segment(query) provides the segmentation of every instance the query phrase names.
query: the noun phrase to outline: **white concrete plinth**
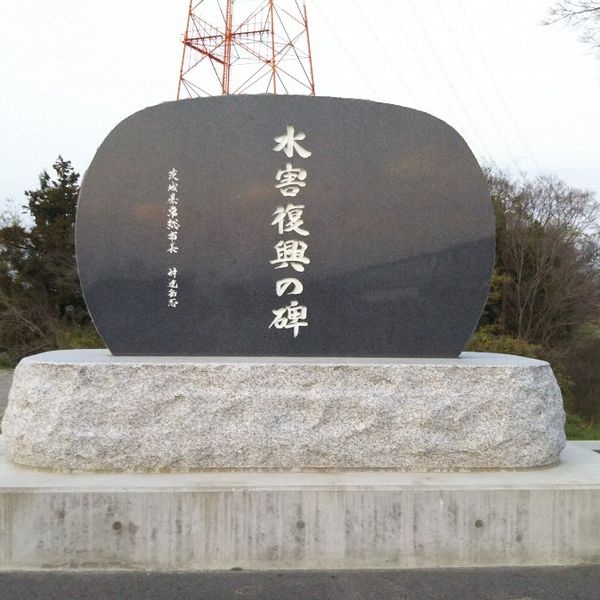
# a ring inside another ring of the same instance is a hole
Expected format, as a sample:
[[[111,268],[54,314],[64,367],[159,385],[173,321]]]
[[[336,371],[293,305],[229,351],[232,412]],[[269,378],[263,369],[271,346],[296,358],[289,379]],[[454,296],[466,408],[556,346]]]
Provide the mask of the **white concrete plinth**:
[[[32,471],[12,465],[0,454],[0,569],[49,568],[128,568],[144,570],[271,569],[389,569],[396,568],[600,564],[600,455],[591,450],[600,447],[600,442],[586,446],[569,443],[558,466],[530,471],[413,474],[394,472],[219,472],[176,474],[67,474]]]
[[[564,444],[562,396],[548,363],[509,355],[465,353],[458,359],[342,359],[113,357],[107,350],[49,352],[22,360],[16,370],[3,425],[8,457],[19,464],[61,470],[143,470],[336,468],[341,469],[390,468],[412,471],[495,468],[526,468],[556,463]]]

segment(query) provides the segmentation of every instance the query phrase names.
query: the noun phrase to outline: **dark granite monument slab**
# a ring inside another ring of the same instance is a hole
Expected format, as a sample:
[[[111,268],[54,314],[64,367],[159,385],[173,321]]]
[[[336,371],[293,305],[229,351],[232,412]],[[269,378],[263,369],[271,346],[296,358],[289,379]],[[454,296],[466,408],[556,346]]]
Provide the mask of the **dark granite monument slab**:
[[[165,103],[134,114],[115,128],[101,146],[83,180],[76,225],[77,256],[84,295],[95,324],[112,353],[122,355],[379,356],[450,357],[459,355],[476,325],[488,292],[494,257],[494,218],[485,179],[465,141],[449,125],[421,111],[368,101],[319,97],[262,95],[213,97]]]

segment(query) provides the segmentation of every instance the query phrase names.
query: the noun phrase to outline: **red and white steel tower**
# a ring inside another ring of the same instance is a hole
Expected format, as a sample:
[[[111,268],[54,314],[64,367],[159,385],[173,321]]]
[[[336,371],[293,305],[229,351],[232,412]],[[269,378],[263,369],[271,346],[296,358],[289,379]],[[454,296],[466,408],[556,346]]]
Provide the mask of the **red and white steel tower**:
[[[190,0],[186,29],[183,39],[183,50],[177,98],[249,93],[315,94],[314,79],[306,8],[304,0]]]

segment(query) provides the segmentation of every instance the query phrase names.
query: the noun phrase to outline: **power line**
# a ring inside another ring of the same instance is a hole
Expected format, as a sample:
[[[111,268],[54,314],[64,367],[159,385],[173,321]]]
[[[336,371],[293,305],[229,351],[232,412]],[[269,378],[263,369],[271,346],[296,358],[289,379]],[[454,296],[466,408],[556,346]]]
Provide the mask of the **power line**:
[[[366,19],[359,6],[355,0],[351,0],[353,5],[362,22],[366,25],[377,44],[391,65],[398,80],[403,85],[408,96],[412,99],[414,106],[418,105],[418,102],[410,87],[404,78],[400,70],[397,66],[393,58],[376,33],[373,29],[368,19]]]
[[[408,42],[413,55],[416,59],[422,72],[427,75],[429,80],[433,86],[438,97],[442,98],[444,94],[436,78],[432,76],[430,70],[425,63],[417,49],[412,39],[404,25],[402,20],[389,0],[384,0],[387,8],[388,12],[392,17],[403,38]],[[447,108],[451,115],[452,122],[462,127],[462,121],[451,105],[447,104]]]
[[[452,42],[467,74],[471,80],[474,88],[479,96],[481,102],[501,141],[505,147],[511,159],[517,168],[517,171],[523,173],[520,165],[496,120],[488,104],[484,94],[482,92],[469,66],[450,26],[449,21],[444,11],[440,2],[436,0],[435,4],[450,36]]]
[[[462,0],[456,0],[468,29],[477,49],[478,54],[482,62],[495,89],[497,95],[513,127],[516,132],[523,147],[540,174],[543,174],[543,171],[529,147],[504,98],[504,96],[491,69],[480,44],[477,36],[466,11],[463,6]]]
[[[424,38],[428,45],[448,86],[465,116],[467,121],[472,129],[473,133],[477,138],[488,158],[492,156],[485,142],[480,135],[477,128],[473,122],[468,111],[465,106],[452,81],[448,76],[441,60],[429,35],[429,34],[413,4],[412,0],[408,0],[408,4],[423,34]]]
[[[321,10],[317,2],[315,2],[312,6],[317,10],[329,32],[342,49],[353,66],[364,82],[370,90],[374,99],[380,101],[381,101],[380,95],[365,74],[333,27],[332,27],[324,13]]]

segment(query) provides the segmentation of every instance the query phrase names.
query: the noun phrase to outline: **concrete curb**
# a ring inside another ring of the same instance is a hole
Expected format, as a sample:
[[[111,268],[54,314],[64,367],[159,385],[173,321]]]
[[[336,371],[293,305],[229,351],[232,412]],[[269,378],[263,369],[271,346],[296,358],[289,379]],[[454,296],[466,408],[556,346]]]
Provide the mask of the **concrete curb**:
[[[389,471],[313,472],[213,472],[178,474],[63,474],[25,470],[0,459],[0,569],[71,569],[202,570],[377,569],[600,564],[600,543],[597,533],[600,520],[600,455],[584,445],[568,443],[559,466],[535,470],[456,473],[405,473]]]

